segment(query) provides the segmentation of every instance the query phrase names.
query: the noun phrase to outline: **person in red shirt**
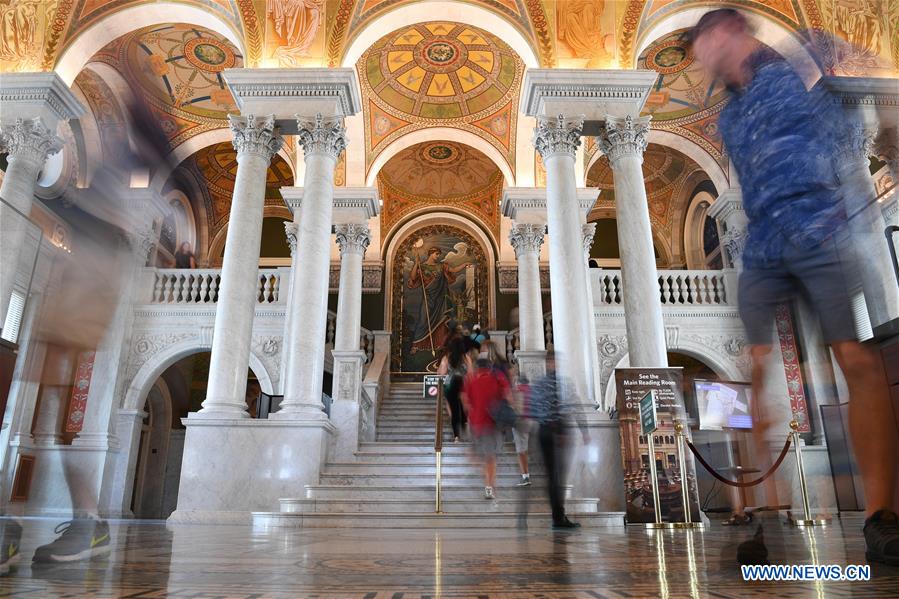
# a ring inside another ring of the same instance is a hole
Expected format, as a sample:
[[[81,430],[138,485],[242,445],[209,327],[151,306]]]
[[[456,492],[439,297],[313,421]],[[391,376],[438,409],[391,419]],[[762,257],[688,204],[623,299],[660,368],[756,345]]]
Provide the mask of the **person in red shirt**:
[[[491,415],[497,403],[504,400],[508,401],[510,394],[510,386],[505,376],[495,370],[488,359],[478,358],[474,370],[466,378],[463,389],[463,400],[468,416],[470,432],[475,450],[484,460],[485,487],[485,499],[495,499],[496,465],[496,457],[502,446],[502,436]]]

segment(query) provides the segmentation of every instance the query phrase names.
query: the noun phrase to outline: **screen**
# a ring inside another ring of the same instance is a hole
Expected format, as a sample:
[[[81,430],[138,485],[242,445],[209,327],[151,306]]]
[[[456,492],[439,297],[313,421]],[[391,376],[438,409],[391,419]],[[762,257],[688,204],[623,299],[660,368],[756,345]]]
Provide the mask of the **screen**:
[[[700,425],[700,430],[752,429],[752,422],[750,413],[751,387],[748,383],[697,380],[694,384]]]

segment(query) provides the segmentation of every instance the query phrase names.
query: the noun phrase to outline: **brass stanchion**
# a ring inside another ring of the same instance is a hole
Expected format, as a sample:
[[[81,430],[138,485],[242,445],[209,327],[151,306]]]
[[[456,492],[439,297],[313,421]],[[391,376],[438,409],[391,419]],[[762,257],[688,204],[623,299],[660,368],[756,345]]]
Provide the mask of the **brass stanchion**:
[[[437,391],[435,421],[435,483],[435,513],[439,514],[442,513],[441,498],[441,476],[442,454],[443,422],[443,406],[444,396],[443,385],[444,377],[438,375],[437,380]]]
[[[792,431],[791,436],[794,447],[797,463],[797,469],[804,513],[804,518],[799,519],[793,517],[791,512],[789,516],[789,522],[796,526],[818,526],[827,524],[830,518],[816,517],[812,517],[811,513],[800,445],[800,436],[798,431],[799,423],[795,414],[789,425]]]
[[[654,508],[655,522],[645,523],[645,528],[650,529],[663,529],[672,528],[671,524],[662,521],[660,498],[657,483],[657,471],[655,462],[654,431],[648,434],[648,445],[650,469],[651,486]]]
[[[679,464],[679,470],[681,481],[682,506],[684,513],[684,521],[671,523],[672,528],[684,529],[703,528],[703,522],[693,522],[691,513],[689,497],[689,489],[685,459],[684,443],[685,445],[684,424],[680,421],[676,421],[674,426],[677,445],[677,456]]]

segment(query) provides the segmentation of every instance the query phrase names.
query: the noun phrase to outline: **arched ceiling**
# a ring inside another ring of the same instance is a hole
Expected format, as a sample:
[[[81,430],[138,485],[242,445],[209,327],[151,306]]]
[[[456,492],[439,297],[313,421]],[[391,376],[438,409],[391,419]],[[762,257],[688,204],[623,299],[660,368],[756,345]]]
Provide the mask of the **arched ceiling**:
[[[224,119],[228,113],[238,111],[235,102],[221,75],[223,69],[243,66],[243,57],[225,37],[210,30],[188,24],[174,23],[143,28],[114,40],[93,57],[94,61],[106,63],[119,71],[146,105],[173,146],[199,133],[225,126]]]
[[[637,61],[637,68],[656,70],[659,74],[655,87],[650,94],[645,105],[644,112],[653,116],[653,124],[668,120],[687,117],[714,107],[726,99],[727,93],[724,84],[710,76],[696,61],[692,50],[685,38],[685,30],[670,34],[652,43],[640,56]]]
[[[184,169],[193,176],[202,195],[210,238],[214,236],[227,222],[229,216],[236,178],[237,166],[236,152],[230,142],[224,142],[207,147],[197,152],[180,165],[179,170]],[[294,184],[291,168],[281,156],[277,154],[273,158],[267,173],[265,200],[267,205],[284,205],[280,193],[280,188]]]
[[[426,127],[449,126],[467,130],[487,140],[501,152],[510,165],[514,164],[514,147],[517,106],[524,66],[522,61],[506,43],[484,30],[468,25],[441,21],[424,23],[400,29],[383,36],[362,55],[357,64],[365,105],[368,109],[366,121],[366,163],[369,168],[375,157],[394,140],[407,133]]]
[[[685,202],[690,190],[683,189],[691,175],[702,172],[699,166],[691,159],[679,152],[657,144],[649,144],[645,152],[642,166],[651,220],[655,227],[669,234],[676,223],[678,213],[686,208],[679,203]],[[594,210],[599,211],[615,207],[615,197],[612,171],[607,158],[603,156],[593,164],[587,175],[587,186],[600,188],[601,192],[598,202]]]
[[[386,236],[390,228],[407,215],[424,207],[447,207],[465,212],[477,218],[487,229],[497,232],[499,224],[499,202],[503,184],[503,175],[497,166],[482,152],[463,144],[447,141],[435,141],[417,144],[402,151],[390,159],[380,171],[377,178],[379,191],[383,204],[381,215],[382,235]]]

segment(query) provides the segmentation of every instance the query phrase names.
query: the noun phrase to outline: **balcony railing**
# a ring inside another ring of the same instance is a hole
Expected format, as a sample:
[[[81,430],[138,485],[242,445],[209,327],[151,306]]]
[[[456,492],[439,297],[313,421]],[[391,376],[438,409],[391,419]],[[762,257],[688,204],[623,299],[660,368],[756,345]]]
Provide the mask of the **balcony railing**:
[[[694,270],[659,270],[658,275],[660,298],[663,306],[702,305],[730,306],[734,304],[728,292],[726,273],[722,271]],[[602,270],[591,271],[592,276],[598,277],[599,297],[595,299],[601,304],[622,305],[624,292],[620,270]]]
[[[154,278],[150,303],[171,304],[216,304],[221,283],[221,269],[154,269]],[[282,289],[282,272],[277,269],[260,269],[257,281],[257,303],[279,303]]]

